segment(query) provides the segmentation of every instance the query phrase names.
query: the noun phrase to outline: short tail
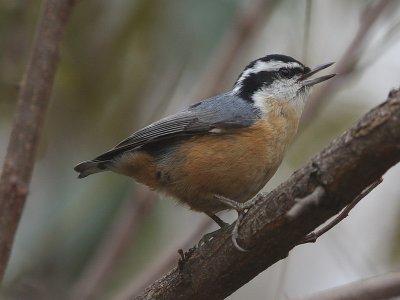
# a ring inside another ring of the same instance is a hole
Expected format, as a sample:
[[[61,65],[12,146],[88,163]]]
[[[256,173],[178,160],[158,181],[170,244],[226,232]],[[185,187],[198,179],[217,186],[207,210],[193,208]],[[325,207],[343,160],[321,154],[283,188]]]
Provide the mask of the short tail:
[[[79,173],[78,178],[83,178],[95,173],[102,172],[107,170],[107,161],[95,161],[91,160],[89,161],[85,161],[81,163],[80,163],[74,167],[74,170]]]

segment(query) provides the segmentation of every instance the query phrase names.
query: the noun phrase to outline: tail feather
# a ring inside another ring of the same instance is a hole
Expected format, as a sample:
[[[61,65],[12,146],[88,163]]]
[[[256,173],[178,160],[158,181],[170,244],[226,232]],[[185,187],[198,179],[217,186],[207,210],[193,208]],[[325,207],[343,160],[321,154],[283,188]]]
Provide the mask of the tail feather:
[[[74,167],[74,170],[79,173],[78,178],[83,178],[95,173],[102,172],[107,170],[107,162],[103,161],[95,161],[91,160],[89,161],[85,161],[81,163],[80,163]]]

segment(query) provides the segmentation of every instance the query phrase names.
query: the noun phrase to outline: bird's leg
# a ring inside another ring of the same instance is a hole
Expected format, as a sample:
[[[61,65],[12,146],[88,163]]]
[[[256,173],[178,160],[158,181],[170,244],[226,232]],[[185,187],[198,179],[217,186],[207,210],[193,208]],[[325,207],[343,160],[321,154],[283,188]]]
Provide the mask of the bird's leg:
[[[250,207],[251,207],[255,204],[258,199],[258,197],[257,196],[243,203],[240,203],[220,195],[214,195],[215,198],[230,208],[236,210],[238,214],[238,217],[234,227],[232,231],[232,241],[234,245],[239,251],[245,252],[249,251],[240,246],[237,241],[238,237],[238,230],[241,222]]]
[[[214,214],[208,213],[206,213],[208,216],[222,228],[228,226],[229,224],[225,222],[220,218]]]

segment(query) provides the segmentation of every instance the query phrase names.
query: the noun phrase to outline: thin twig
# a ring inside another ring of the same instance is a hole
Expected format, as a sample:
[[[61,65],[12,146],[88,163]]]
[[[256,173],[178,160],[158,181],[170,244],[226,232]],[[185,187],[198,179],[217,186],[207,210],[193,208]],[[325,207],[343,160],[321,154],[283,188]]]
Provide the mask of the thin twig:
[[[46,0],[44,4],[37,30],[32,53],[29,64],[19,91],[19,96],[11,134],[0,179],[0,281],[3,276],[8,262],[15,234],[25,202],[28,191],[34,165],[36,151],[38,147],[39,138],[42,130],[54,80],[59,54],[59,50],[65,27],[73,6],[74,0]]]
[[[331,229],[348,216],[349,212],[365,197],[383,181],[383,178],[380,178],[373,183],[368,187],[353,200],[350,204],[345,207],[339,215],[338,215],[330,222],[325,226],[319,230],[318,230],[307,235],[299,244],[310,243],[315,243],[318,238]]]
[[[303,63],[308,66],[308,60],[307,60],[309,48],[310,32],[311,18],[312,4],[312,0],[308,0],[306,1],[305,10],[305,14],[304,29],[303,48],[302,54],[303,58]]]
[[[377,276],[353,282],[317,293],[309,296],[296,298],[289,298],[292,300],[362,300],[391,299],[391,298],[400,296],[400,272],[395,273],[391,273]]]

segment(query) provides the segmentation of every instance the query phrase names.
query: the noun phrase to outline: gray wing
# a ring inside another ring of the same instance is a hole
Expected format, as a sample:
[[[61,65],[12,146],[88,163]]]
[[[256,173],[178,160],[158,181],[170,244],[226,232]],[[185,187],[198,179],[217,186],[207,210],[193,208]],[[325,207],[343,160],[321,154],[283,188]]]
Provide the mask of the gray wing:
[[[205,134],[216,128],[224,129],[231,128],[239,128],[248,127],[260,118],[261,112],[250,103],[232,94],[226,94],[214,97],[195,104],[177,114],[167,117],[149,125],[134,133],[107,152],[95,158],[94,161],[103,161],[112,159],[116,156],[126,151],[134,150],[149,143],[161,140],[166,140],[177,136],[186,135]]]

